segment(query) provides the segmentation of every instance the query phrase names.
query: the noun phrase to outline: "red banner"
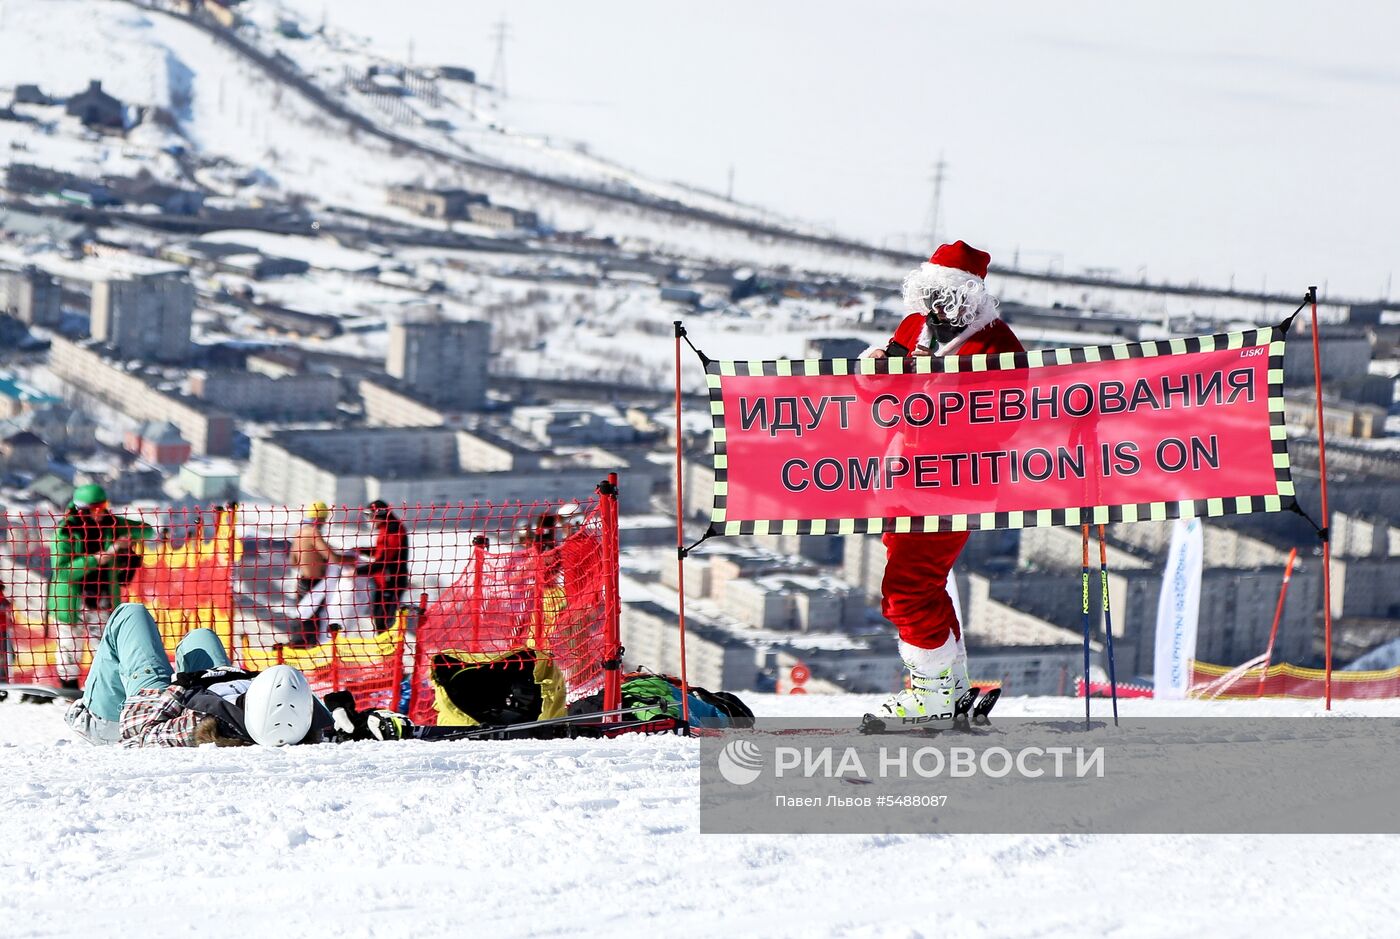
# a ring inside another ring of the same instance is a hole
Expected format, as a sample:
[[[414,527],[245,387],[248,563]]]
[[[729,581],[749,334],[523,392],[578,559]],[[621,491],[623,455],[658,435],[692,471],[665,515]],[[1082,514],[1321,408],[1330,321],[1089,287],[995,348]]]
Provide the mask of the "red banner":
[[[1282,399],[1283,326],[1208,337],[988,356],[862,360],[814,360],[707,363],[715,428],[716,487],[712,531],[718,534],[952,530],[1144,520],[1278,510],[1292,505]]]

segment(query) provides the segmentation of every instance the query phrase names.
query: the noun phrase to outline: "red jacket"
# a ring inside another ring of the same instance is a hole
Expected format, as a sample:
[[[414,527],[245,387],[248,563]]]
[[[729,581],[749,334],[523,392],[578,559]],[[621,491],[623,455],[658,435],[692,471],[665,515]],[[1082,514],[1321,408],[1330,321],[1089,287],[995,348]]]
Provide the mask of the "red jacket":
[[[376,535],[369,562],[361,567],[361,571],[371,576],[381,592],[403,591],[409,587],[408,565],[409,551],[407,535],[402,521],[393,516],[376,521]]]
[[[956,614],[946,590],[947,576],[968,538],[968,532],[954,533],[886,533],[882,538],[887,550],[887,564],[882,585],[882,614],[898,628],[902,639],[922,648],[937,648],[945,642],[949,633],[960,634]],[[956,351],[956,355],[1015,353],[1026,351],[1008,325],[998,319],[984,326],[966,338]],[[913,350],[924,326],[924,315],[915,313],[902,321],[891,340]]]

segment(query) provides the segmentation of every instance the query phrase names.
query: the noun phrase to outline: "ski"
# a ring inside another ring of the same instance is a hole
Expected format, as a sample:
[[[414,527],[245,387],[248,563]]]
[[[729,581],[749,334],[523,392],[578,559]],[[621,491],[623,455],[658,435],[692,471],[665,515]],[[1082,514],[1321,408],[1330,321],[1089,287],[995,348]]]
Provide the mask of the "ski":
[[[980,687],[972,686],[958,701],[955,706],[953,731],[967,732],[970,728],[970,715],[977,701],[981,691]]]
[[[604,731],[630,729],[655,724],[658,730],[673,729],[679,726],[679,722],[668,718],[654,718],[639,722],[627,722],[603,723],[599,719],[611,717],[622,717],[632,715],[641,705],[635,707],[614,709],[506,725],[487,725],[468,727],[415,726],[412,735],[413,739],[432,740],[486,739],[507,739],[521,732],[556,727],[584,726]]]
[[[972,709],[971,714],[971,725],[978,727],[990,726],[989,715],[999,698],[1001,692],[1001,688],[993,688],[980,698]]]

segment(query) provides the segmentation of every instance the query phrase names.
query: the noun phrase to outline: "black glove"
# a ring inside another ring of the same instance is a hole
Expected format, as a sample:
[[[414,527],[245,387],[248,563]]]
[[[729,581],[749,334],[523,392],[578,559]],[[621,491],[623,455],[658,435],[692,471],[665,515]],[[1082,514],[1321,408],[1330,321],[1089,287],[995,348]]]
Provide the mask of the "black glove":
[[[350,692],[338,691],[327,695],[324,701],[333,718],[337,741],[342,742],[350,740],[398,740],[412,738],[413,724],[406,716],[386,709],[357,710]]]
[[[242,679],[250,680],[256,677],[258,673],[244,670],[230,665],[224,665],[205,670],[176,673],[171,679],[171,684],[190,689],[206,689],[212,685]]]
[[[392,740],[412,739],[414,726],[409,718],[405,715],[385,709],[376,709],[366,712],[362,712],[368,737],[360,739]]]

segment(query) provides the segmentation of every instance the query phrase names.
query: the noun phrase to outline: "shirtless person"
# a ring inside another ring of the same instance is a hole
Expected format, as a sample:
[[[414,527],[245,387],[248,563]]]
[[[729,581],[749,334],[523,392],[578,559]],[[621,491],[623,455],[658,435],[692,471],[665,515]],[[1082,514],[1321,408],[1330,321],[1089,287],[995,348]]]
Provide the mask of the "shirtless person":
[[[290,562],[297,572],[297,600],[300,601],[313,591],[325,578],[329,564],[354,566],[357,560],[356,554],[337,552],[325,539],[322,529],[329,516],[329,509],[324,502],[317,501],[310,506],[293,540],[290,553]],[[316,606],[311,615],[298,621],[298,631],[291,636],[287,645],[297,647],[311,646],[318,642],[321,631],[319,621],[324,602]]]

